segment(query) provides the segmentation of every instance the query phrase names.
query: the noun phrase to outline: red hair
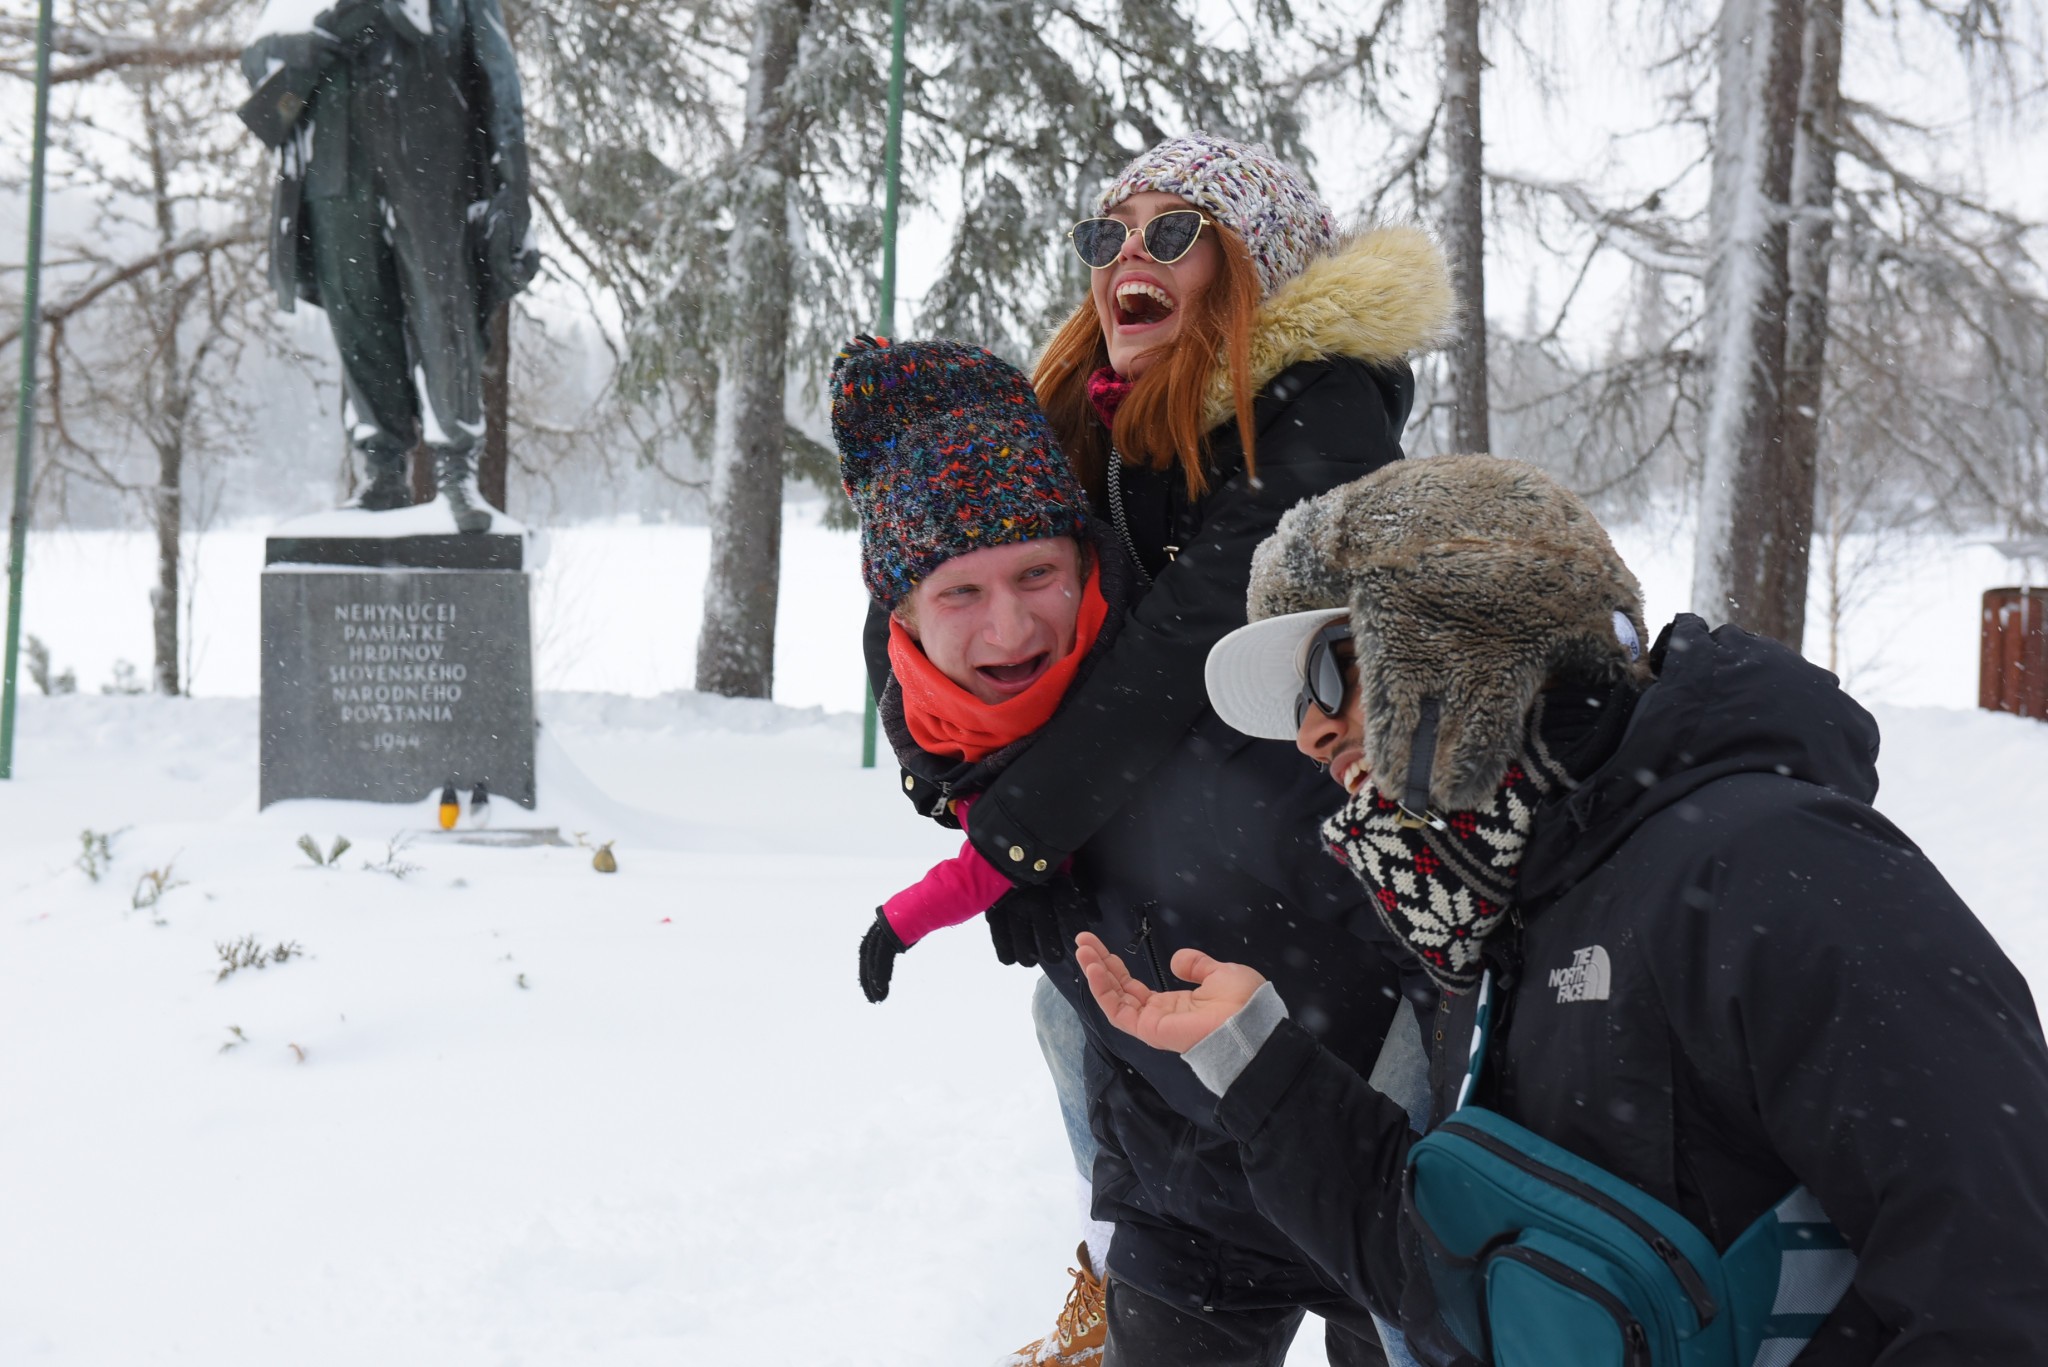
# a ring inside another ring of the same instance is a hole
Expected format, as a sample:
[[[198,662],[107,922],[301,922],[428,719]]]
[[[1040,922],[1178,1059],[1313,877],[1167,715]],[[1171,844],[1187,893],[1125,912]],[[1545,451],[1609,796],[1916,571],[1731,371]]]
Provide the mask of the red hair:
[[[1257,272],[1239,235],[1220,224],[1211,225],[1222,254],[1218,272],[1201,292],[1182,303],[1182,324],[1176,337],[1132,388],[1116,413],[1113,428],[1106,432],[1087,395],[1089,376],[1111,363],[1092,298],[1084,298],[1046,344],[1031,377],[1037,396],[1078,479],[1095,495],[1104,492],[1111,441],[1126,460],[1164,471],[1178,464],[1192,498],[1208,490],[1206,403],[1219,358],[1227,368],[1247,472],[1255,471],[1249,352],[1251,334],[1261,296]]]

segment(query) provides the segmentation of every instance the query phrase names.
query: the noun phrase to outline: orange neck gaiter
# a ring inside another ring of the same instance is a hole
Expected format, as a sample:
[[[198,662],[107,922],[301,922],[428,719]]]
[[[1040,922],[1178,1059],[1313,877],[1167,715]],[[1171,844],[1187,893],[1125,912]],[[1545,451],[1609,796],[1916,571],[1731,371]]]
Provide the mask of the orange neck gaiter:
[[[985,703],[941,672],[893,616],[890,621],[889,658],[902,695],[905,721],[912,738],[926,752],[976,762],[1037,730],[1052,717],[1073,679],[1081,661],[1088,655],[1107,617],[1108,606],[1092,571],[1083,587],[1073,648],[1020,694],[1001,703]]]

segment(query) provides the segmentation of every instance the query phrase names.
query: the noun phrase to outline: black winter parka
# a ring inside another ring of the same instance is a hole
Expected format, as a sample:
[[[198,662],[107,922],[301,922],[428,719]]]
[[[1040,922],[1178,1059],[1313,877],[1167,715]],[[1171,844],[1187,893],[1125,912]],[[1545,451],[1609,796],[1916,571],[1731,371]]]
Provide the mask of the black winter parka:
[[[2033,1364],[2048,1359],[2048,1054],[2027,983],[1922,853],[1868,804],[1876,793],[1877,726],[1823,671],[1766,639],[1681,615],[1652,651],[1657,680],[1643,692],[1611,757],[1574,793],[1539,812],[1518,884],[1524,928],[1489,957],[1508,1001],[1477,1101],[1625,1179],[1686,1215],[1723,1250],[1772,1203],[1804,1183],[1860,1257],[1850,1295],[1798,1361],[1801,1367]],[[1400,1179],[1411,1137],[1405,1115],[1305,1032],[1284,1022],[1220,1101],[1217,1123],[1236,1138],[1259,1209],[1359,1300],[1385,1310],[1405,1294],[1412,1342],[1449,1354],[1443,1338],[1413,1320],[1427,1293],[1403,1273]],[[1469,1048],[1474,998],[1467,994],[1425,1013],[1437,1120],[1452,1106]]]

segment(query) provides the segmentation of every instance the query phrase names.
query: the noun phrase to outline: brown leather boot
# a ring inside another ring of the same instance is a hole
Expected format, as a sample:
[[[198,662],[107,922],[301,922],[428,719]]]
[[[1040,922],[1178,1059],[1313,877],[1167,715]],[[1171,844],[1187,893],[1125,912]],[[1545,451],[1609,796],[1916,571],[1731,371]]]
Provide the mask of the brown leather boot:
[[[1105,1283],[1092,1274],[1088,1248],[1084,1242],[1077,1250],[1078,1268],[1068,1269],[1075,1280],[1052,1333],[1001,1360],[997,1367],[1096,1367],[1102,1360],[1106,1338]]]

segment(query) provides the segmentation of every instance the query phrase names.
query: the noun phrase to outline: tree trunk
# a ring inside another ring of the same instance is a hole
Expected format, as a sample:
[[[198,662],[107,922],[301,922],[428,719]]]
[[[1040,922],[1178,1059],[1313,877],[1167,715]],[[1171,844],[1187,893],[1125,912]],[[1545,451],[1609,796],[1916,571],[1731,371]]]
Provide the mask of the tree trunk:
[[[1842,52],[1843,0],[1806,0],[1803,65],[1789,202],[1793,213],[1788,235],[1788,297],[1782,409],[1782,459],[1777,485],[1781,495],[1768,504],[1771,542],[1783,552],[1764,568],[1763,602],[1783,628],[1778,638],[1795,645],[1803,640],[1814,516],[1826,352]]]
[[[1443,235],[1450,273],[1460,308],[1455,334],[1447,350],[1451,395],[1451,450],[1458,452],[1483,452],[1490,449],[1486,323],[1484,288],[1484,184],[1481,97],[1482,57],[1479,44],[1480,0],[1445,0],[1443,113],[1448,179]]]
[[[155,269],[156,298],[151,312],[156,333],[153,379],[145,368],[142,392],[146,433],[159,459],[158,480],[151,499],[158,554],[157,583],[150,593],[153,642],[152,687],[161,694],[175,696],[181,692],[179,634],[182,480],[186,422],[191,400],[183,356],[181,335],[186,294],[177,277],[175,259],[168,259]],[[152,80],[144,79],[138,88],[152,184],[154,220],[161,247],[169,248],[178,238],[176,215]]]
[[[488,324],[486,352],[482,370],[483,409],[486,427],[478,470],[479,491],[487,502],[501,511],[507,511],[506,491],[509,456],[509,324],[511,305],[508,300],[494,311]]]
[[[812,0],[763,0],[756,12],[735,218],[727,250],[728,341],[720,358],[713,442],[710,502],[711,548],[696,666],[696,686],[700,691],[765,699],[772,693],[783,477],[785,369],[792,286],[788,202],[798,163],[792,113],[783,100]]]
[[[429,503],[439,495],[431,450],[422,439],[409,453],[409,481],[414,505]]]
[[[158,562],[157,584],[150,592],[153,633],[153,689],[159,693],[176,697],[181,691],[179,652],[180,565],[180,535],[182,524],[182,441],[170,441],[159,445],[159,481],[153,495]]]
[[[1805,0],[1725,0],[1718,31],[1719,82],[1710,217],[1713,250],[1707,285],[1712,361],[1692,599],[1694,609],[1714,623],[1729,622],[1787,641],[1790,626],[1780,614],[1772,583],[1782,580],[1786,541],[1776,525],[1776,505],[1783,501],[1783,378],[1788,294],[1786,221],[1799,102]]]

